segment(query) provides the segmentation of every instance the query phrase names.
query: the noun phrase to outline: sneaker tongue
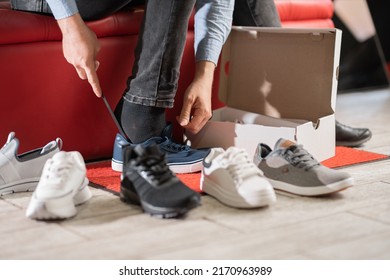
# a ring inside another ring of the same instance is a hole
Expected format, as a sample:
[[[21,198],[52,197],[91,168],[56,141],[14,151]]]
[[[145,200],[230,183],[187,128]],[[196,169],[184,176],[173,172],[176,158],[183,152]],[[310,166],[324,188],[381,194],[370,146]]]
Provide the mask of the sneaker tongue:
[[[138,156],[142,156],[140,155],[144,154],[145,150],[144,149],[141,145],[136,145],[133,150]]]
[[[144,147],[141,145],[137,145],[134,149],[134,150],[138,156],[141,156],[147,154],[159,154],[161,153],[157,145],[153,145],[145,147]]]
[[[286,149],[294,145],[296,145],[296,143],[290,140],[281,138],[276,142],[274,150],[278,149]]]
[[[57,153],[53,156],[53,160],[57,161],[61,161],[65,159],[66,157],[66,153],[63,151]]]

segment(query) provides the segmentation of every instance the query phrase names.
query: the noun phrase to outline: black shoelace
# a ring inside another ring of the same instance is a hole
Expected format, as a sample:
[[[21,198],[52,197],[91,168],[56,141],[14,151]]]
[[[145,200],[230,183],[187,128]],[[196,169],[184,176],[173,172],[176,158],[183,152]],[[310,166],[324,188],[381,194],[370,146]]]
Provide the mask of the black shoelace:
[[[136,161],[136,166],[140,167],[140,170],[146,173],[153,183],[157,185],[161,185],[170,180],[171,180],[174,175],[166,164],[165,157],[164,153],[159,155],[151,155],[143,157],[139,157]]]

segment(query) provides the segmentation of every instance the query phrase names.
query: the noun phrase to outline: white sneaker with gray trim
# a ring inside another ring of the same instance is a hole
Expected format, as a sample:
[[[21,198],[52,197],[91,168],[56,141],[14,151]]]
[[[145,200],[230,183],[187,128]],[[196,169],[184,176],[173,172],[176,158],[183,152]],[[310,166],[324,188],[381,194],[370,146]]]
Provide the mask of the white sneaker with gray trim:
[[[221,202],[229,206],[239,208],[254,208],[266,206],[276,201],[275,193],[271,185],[262,173],[250,159],[247,153],[244,149],[233,147],[229,147],[226,151],[221,148],[215,148],[211,149],[208,155],[203,159],[203,168],[201,176],[201,187],[202,191],[212,196]]]
[[[0,196],[16,192],[20,192],[33,191],[36,187],[39,181],[45,162],[61,150],[62,146],[62,141],[59,137],[54,141],[52,141],[43,147],[18,155],[19,141],[15,136],[14,132],[9,133],[7,141],[0,151]]]
[[[32,196],[26,212],[26,216],[33,219],[43,220],[52,219],[63,219],[72,217],[77,214],[76,206],[88,201],[92,196],[88,186],[89,181],[86,176],[86,167],[83,158],[79,152],[67,152],[61,151],[46,162],[41,178],[37,187]]]
[[[314,196],[323,195],[340,191],[353,186],[354,180],[348,173],[338,170],[331,169],[324,166],[314,159],[313,156],[301,146],[289,140],[280,138],[276,143],[273,151],[265,144],[260,143],[258,146],[254,156],[254,163],[263,171],[264,175],[271,183],[276,191],[278,190],[304,196]]]

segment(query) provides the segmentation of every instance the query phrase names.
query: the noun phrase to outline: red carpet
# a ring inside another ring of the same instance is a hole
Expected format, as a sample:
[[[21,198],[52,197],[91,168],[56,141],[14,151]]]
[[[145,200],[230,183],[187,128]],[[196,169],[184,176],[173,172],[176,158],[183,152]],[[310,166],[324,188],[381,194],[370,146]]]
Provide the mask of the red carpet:
[[[324,165],[331,168],[335,168],[370,162],[379,160],[388,159],[388,155],[379,154],[345,147],[336,147],[336,156],[323,162]],[[92,163],[87,165],[87,174],[92,186],[102,188],[113,192],[114,193],[119,193],[120,183],[120,173],[111,170],[110,161],[104,161],[106,162]],[[194,190],[200,192],[200,172],[196,173],[190,174],[178,174],[179,179],[189,187]]]

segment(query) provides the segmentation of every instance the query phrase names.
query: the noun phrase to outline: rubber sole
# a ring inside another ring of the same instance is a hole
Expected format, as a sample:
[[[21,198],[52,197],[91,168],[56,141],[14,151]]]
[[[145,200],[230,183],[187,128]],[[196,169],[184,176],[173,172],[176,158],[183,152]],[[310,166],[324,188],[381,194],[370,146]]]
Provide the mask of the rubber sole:
[[[275,190],[282,191],[293,194],[303,196],[317,196],[326,195],[344,190],[348,188],[353,186],[354,182],[354,178],[347,178],[347,179],[327,185],[319,186],[297,186],[289,184],[284,182],[268,179],[271,183]]]
[[[37,178],[30,178],[21,180],[6,184],[7,185],[0,186],[0,196],[1,196],[14,193],[23,192],[30,192],[34,191],[40,179],[39,177]]]
[[[256,192],[253,192],[245,194],[245,197],[240,195],[238,192],[231,191],[209,179],[202,175],[201,180],[201,185],[202,191],[209,195],[213,197],[222,203],[228,206],[236,208],[242,208],[246,209],[251,208],[257,208],[267,206],[275,202],[276,198],[273,188],[265,188]]]
[[[189,173],[193,173],[201,171],[203,166],[202,161],[203,160],[199,160],[198,162],[189,163],[185,164],[171,164],[167,163],[167,165],[173,173],[178,174]],[[111,169],[117,172],[122,172],[123,170],[123,162],[119,162],[113,159],[112,158],[111,165]]]
[[[200,199],[195,196],[190,201],[185,207],[161,207],[152,205],[146,202],[140,200],[139,196],[133,191],[121,185],[120,192],[120,197],[121,201],[127,204],[136,205],[141,207],[144,212],[154,217],[164,219],[176,218],[184,215],[190,210],[200,205]]]

